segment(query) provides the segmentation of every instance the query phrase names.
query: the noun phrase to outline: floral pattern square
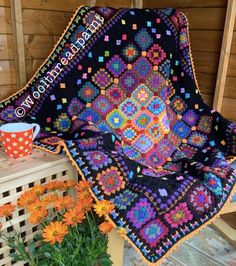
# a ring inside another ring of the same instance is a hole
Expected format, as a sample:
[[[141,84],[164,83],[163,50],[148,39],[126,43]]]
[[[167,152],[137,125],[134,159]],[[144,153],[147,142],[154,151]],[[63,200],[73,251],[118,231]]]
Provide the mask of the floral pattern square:
[[[149,221],[154,218],[156,214],[155,210],[152,206],[147,200],[146,198],[141,198],[134,206],[132,209],[127,212],[127,217],[128,219],[135,228],[141,228],[141,226],[145,224]]]
[[[98,173],[96,178],[98,182],[103,190],[105,194],[109,195],[113,194],[121,189],[122,189],[125,187],[124,178],[121,173],[116,167],[111,166],[111,167],[104,170],[100,173]]]
[[[155,219],[147,224],[140,230],[140,234],[143,240],[150,245],[150,247],[154,248],[159,242],[161,242],[168,233],[168,229],[164,224],[164,223],[159,220],[161,219]]]
[[[189,210],[186,202],[182,203],[181,203],[178,205],[172,210],[164,215],[165,220],[169,223],[172,228],[177,228],[182,225],[192,220],[193,216],[193,215],[190,210]]]

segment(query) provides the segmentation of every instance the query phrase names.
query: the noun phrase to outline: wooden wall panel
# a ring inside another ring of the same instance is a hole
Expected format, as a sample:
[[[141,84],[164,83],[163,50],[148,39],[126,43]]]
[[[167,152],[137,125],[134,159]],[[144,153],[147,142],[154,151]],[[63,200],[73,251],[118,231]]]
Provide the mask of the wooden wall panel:
[[[231,53],[236,53],[236,31],[234,31],[232,42],[231,47]]]
[[[218,63],[219,53],[209,52],[201,51],[197,51],[193,50],[192,53],[195,66],[197,72],[210,74],[214,74],[216,75],[218,67]]]
[[[235,116],[236,110],[236,99],[234,98],[232,98],[224,97],[223,100],[221,112],[223,115],[224,116],[231,120],[236,121],[236,114]]]
[[[231,119],[235,121],[236,121],[236,19],[235,21],[234,30],[232,42],[230,55],[228,68],[224,93],[224,95],[222,107],[222,114]]]
[[[190,37],[192,49],[194,49],[194,51],[200,51],[215,52],[219,52],[220,50],[221,45],[222,37],[223,32],[219,30],[191,30],[190,33]]]
[[[11,22],[10,8],[6,7],[0,7],[0,34],[7,34],[12,33]]]
[[[43,59],[47,57],[51,51],[52,48],[55,42],[54,41],[54,36],[48,35],[24,35],[25,53],[26,60],[27,59]]]
[[[66,12],[64,11],[74,12],[79,6],[83,5],[87,5],[92,1],[84,0],[46,0],[48,1],[42,0],[33,0],[35,1],[29,0],[22,0],[22,4],[23,8],[32,9],[37,10],[35,9],[46,10],[61,11]],[[110,6],[118,8],[121,7],[130,7],[131,5],[131,0],[97,0],[96,2],[95,0],[97,6]]]
[[[216,76],[215,74],[211,74],[203,73],[196,72],[196,75],[197,79],[200,89],[201,93],[209,95],[212,97],[212,89],[214,88],[216,81]]]
[[[62,34],[65,28],[69,22],[71,17],[73,13],[69,12],[47,11],[43,10],[23,9],[23,28],[24,34],[47,35]]]
[[[15,92],[16,92],[17,88],[15,84],[11,84],[13,85],[0,85],[0,100],[3,99],[7,98],[9,96]]]
[[[8,95],[16,90],[16,73],[15,68],[13,40],[12,33],[11,21],[10,4],[10,0],[0,0],[0,100],[8,96]]]
[[[97,6],[106,6],[118,8],[123,7],[131,7],[131,0],[97,0],[96,3]]]
[[[226,81],[225,89],[224,94],[225,97],[232,98],[236,99],[236,75],[234,76],[227,76]],[[235,102],[235,106],[236,108],[236,104]]]
[[[27,60],[26,58],[26,70],[27,80],[30,80],[35,73],[42,64],[44,61],[44,59],[35,59]]]
[[[211,95],[203,94],[201,94],[203,98],[204,102],[210,106],[212,105],[213,99]]]
[[[16,57],[14,57],[14,53],[13,40],[12,35],[8,35],[0,34],[0,60],[12,60]]]
[[[15,62],[13,61],[0,61],[0,86],[3,85],[9,85],[16,84],[16,79]]]
[[[9,7],[10,5],[10,0],[0,0],[0,7]]]
[[[224,23],[226,8],[222,7],[220,8],[180,8],[181,11],[187,16],[189,23],[190,31],[191,29],[210,30],[223,30],[224,27]]]
[[[202,0],[163,0],[159,1],[155,0],[143,0],[144,4],[144,7],[154,8],[158,6],[159,8],[174,7],[178,8],[193,7],[207,7],[205,8],[212,7],[225,7],[226,5],[226,0],[208,0],[210,1]]]
[[[35,1],[29,0],[22,0],[22,7],[24,8],[38,10],[44,10],[61,11],[65,11],[74,12],[80,5],[84,5],[86,4],[86,0],[46,0],[48,1],[40,0],[33,0]]]
[[[230,55],[229,62],[228,70],[227,75],[230,76],[236,76],[236,54],[231,53]]]

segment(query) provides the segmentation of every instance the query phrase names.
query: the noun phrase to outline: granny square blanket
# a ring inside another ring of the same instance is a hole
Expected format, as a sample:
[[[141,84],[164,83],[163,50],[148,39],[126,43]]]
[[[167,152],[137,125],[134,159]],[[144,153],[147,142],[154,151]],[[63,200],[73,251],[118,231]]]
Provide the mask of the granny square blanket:
[[[217,112],[204,103],[198,87],[191,54],[187,20],[184,14],[174,9],[116,9],[104,7],[90,7],[82,6],[77,11],[57,44],[45,62],[23,89],[0,103],[0,124],[16,121],[41,124],[40,136],[34,142],[35,146],[55,154],[66,153],[77,168],[82,178],[91,182],[93,195],[96,200],[108,199],[115,204],[115,211],[109,216],[109,220],[120,229],[123,235],[135,248],[149,265],[157,265],[169,254],[176,245],[215,219],[233,195],[236,176],[229,163],[236,153],[236,124],[225,119]]]

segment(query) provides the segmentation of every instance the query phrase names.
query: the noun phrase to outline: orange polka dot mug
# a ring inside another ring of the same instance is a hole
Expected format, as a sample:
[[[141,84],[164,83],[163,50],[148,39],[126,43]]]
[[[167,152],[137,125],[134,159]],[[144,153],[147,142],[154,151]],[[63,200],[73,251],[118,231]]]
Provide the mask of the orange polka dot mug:
[[[33,123],[31,124],[18,122],[16,123],[11,123],[5,124],[0,127],[0,133],[2,142],[4,149],[7,154],[8,155],[13,158],[18,158],[26,156],[30,154],[31,154],[33,141],[36,136],[39,132],[41,127],[37,124]]]

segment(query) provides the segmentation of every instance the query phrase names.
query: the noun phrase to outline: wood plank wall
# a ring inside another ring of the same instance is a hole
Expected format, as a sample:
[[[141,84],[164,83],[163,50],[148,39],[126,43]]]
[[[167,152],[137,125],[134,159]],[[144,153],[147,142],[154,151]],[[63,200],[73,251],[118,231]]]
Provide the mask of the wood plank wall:
[[[226,10],[227,0],[216,0],[214,1],[198,0],[191,1],[187,0],[164,0],[160,1],[150,0],[144,0],[143,5],[145,7],[152,8],[156,7],[160,8],[171,7],[179,8],[188,18],[189,22],[191,46],[197,78],[201,92],[205,100],[208,104],[212,105],[215,87],[219,59],[222,40]]]
[[[227,74],[225,87],[223,101],[222,105],[222,109],[221,111],[223,115],[232,120],[236,121],[236,19],[235,21],[234,30],[232,42],[231,47],[231,51],[229,60],[229,64]]]
[[[0,0],[0,99],[6,96],[12,92],[16,90],[16,76],[15,61],[12,30],[11,24],[10,5],[9,0]]]

